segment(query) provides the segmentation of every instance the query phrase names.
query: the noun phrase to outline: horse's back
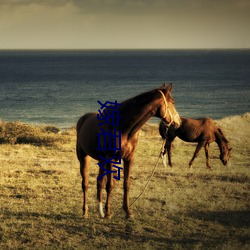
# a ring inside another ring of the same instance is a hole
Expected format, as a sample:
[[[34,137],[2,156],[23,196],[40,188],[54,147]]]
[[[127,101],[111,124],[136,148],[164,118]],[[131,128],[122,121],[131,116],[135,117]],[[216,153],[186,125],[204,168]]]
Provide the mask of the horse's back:
[[[183,140],[189,142],[198,142],[202,140],[213,141],[214,139],[214,132],[216,128],[216,127],[212,119],[208,117],[204,118],[193,119],[189,118],[181,118],[182,122],[181,126],[178,130],[177,135]]]
[[[205,117],[207,118],[204,118],[203,125],[204,123],[204,129],[212,133],[214,133],[217,129],[217,127],[213,120],[209,117]]]
[[[182,124],[183,126],[192,127],[194,128],[197,127],[210,129],[214,127],[215,125],[213,120],[209,117],[204,117],[206,118],[199,118],[195,119],[189,118],[181,118],[182,122]]]

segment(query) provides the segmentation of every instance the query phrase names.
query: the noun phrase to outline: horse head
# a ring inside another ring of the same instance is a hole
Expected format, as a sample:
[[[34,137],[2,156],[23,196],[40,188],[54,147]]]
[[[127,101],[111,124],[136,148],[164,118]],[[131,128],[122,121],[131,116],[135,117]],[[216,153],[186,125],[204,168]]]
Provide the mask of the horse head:
[[[158,118],[159,116],[167,127],[168,127],[171,125],[172,125],[177,129],[181,124],[181,119],[178,113],[175,108],[174,104],[174,100],[172,97],[171,93],[173,85],[171,82],[168,88],[165,82],[157,91],[161,94],[162,98],[162,101],[160,106],[158,109]]]
[[[220,160],[222,161],[223,165],[227,165],[229,161],[230,155],[230,151],[231,153],[232,148],[230,148],[226,151],[225,151],[221,154],[220,155]]]
[[[220,160],[222,161],[223,165],[227,165],[229,161],[230,155],[232,148],[229,148],[229,142],[225,137],[221,129],[219,127],[218,130],[221,137],[220,144],[222,145],[218,147],[220,147],[221,154],[220,152]]]

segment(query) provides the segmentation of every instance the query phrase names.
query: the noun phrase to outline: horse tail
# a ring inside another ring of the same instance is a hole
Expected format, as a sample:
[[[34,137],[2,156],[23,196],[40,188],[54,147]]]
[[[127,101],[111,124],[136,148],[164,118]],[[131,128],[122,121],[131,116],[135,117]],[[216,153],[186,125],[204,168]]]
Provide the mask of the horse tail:
[[[78,121],[76,127],[76,132],[78,133],[79,132],[81,127],[84,120],[84,116],[82,116]]]
[[[82,148],[80,143],[81,139],[80,137],[80,133],[82,126],[88,115],[89,114],[86,114],[82,116],[78,121],[76,125],[76,150],[77,156],[80,162],[82,161],[83,155],[86,155]]]
[[[87,117],[88,117],[93,113],[87,113],[85,114],[79,119],[77,123],[76,128],[77,133],[79,133],[80,130],[84,121],[85,121]]]

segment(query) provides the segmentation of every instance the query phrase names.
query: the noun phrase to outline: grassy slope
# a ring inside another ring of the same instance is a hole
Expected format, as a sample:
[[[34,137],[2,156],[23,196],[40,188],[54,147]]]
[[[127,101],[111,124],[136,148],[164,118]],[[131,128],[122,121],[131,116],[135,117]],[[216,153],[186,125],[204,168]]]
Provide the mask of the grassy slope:
[[[219,151],[215,143],[211,145],[213,171],[206,170],[203,150],[194,163],[192,171],[187,166],[196,146],[184,143],[177,139],[173,151],[174,170],[164,168],[162,163],[160,163],[145,193],[133,206],[135,221],[125,221],[125,213],[121,210],[123,193],[122,186],[122,181],[116,181],[116,185],[112,199],[113,216],[111,220],[100,219],[96,210],[96,177],[98,169],[96,162],[91,161],[89,197],[89,207],[90,219],[84,220],[81,215],[82,195],[78,162],[75,155],[75,134],[71,131],[67,136],[67,143],[59,143],[49,146],[19,145],[1,144],[0,150],[0,249],[14,248],[51,249],[93,249],[97,248],[118,249],[161,249],[172,248],[176,249],[191,248],[206,249],[213,248],[224,249],[249,248],[250,242],[250,213],[249,192],[250,182],[249,163],[250,147],[248,141],[250,130],[250,113],[243,116],[230,117],[218,121],[234,149],[230,167],[224,167],[218,159]],[[140,135],[132,177],[130,200],[133,201],[144,187],[158,157],[161,144],[157,126],[145,125]]]

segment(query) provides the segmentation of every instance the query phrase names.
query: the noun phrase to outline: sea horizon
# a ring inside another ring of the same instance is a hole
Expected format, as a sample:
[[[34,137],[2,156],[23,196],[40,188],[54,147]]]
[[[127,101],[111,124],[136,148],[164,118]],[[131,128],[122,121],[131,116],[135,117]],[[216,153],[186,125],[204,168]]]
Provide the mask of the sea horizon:
[[[7,121],[19,120],[23,122],[38,124],[52,124],[63,128],[75,125],[78,119],[85,113],[98,111],[98,101],[123,101],[136,95],[158,87],[165,82],[174,82],[173,93],[176,108],[180,116],[196,118],[210,116],[213,120],[233,115],[241,115],[250,111],[250,49],[131,49],[99,49],[77,50],[52,50],[0,50],[0,103],[1,107],[0,114],[0,120]],[[150,123],[159,122],[155,118]]]

